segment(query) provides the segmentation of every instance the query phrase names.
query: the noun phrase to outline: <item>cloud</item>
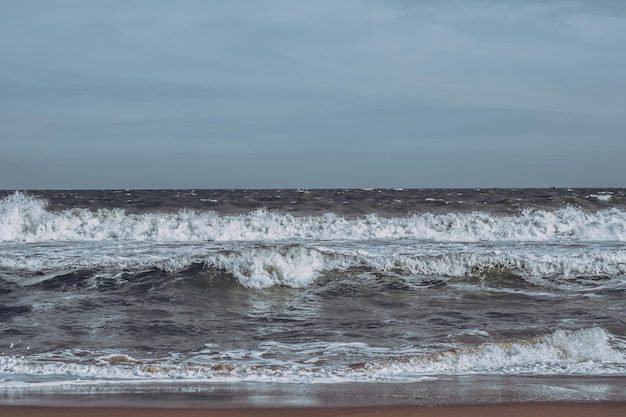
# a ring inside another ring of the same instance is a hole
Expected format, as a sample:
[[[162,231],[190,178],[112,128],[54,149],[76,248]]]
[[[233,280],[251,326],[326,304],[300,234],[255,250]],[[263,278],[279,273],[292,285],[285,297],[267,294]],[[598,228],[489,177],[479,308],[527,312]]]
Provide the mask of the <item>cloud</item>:
[[[461,150],[519,152],[568,149],[583,153],[597,148],[626,151],[622,133],[626,127],[626,41],[626,7],[624,2],[567,0],[539,1],[486,0],[473,2],[459,1],[358,0],[297,2],[287,0],[222,2],[191,1],[56,1],[21,1],[0,4],[0,90],[0,140],[4,154],[24,157],[35,147],[50,156],[166,154],[181,151],[209,155],[243,152],[417,152]]]

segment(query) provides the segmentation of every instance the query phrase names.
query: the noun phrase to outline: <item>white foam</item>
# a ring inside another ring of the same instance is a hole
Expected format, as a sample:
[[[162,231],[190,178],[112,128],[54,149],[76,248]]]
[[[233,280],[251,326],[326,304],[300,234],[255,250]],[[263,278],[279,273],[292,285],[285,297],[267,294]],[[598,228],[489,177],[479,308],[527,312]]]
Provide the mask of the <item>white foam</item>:
[[[611,200],[613,196],[611,192],[603,192],[596,194],[592,194],[587,197],[588,198],[594,198],[600,201],[602,201],[606,202]]]
[[[58,212],[47,211],[45,202],[21,193],[16,193],[0,200],[0,241],[18,242],[128,240],[134,241],[177,242],[274,240],[304,239],[338,240],[417,239],[447,242],[580,240],[591,241],[626,241],[626,212],[614,209],[590,213],[571,207],[553,211],[529,210],[518,216],[494,216],[481,212],[433,215],[429,213],[401,218],[384,218],[374,215],[349,220],[332,214],[300,217],[259,210],[244,215],[220,216],[213,212],[195,212],[183,210],[177,213],[127,214],[120,209],[91,211],[84,209],[75,209]]]
[[[562,287],[570,290],[619,286],[623,286],[626,273],[626,248],[615,243],[586,245],[552,245],[548,252],[543,245],[498,245],[496,249],[489,245],[475,245],[427,243],[419,241],[383,241],[376,244],[346,241],[261,244],[256,242],[157,244],[150,242],[118,242],[114,244],[101,242],[67,242],[27,244],[0,243],[0,268],[17,272],[3,278],[24,285],[31,285],[77,270],[92,270],[91,275],[106,277],[126,271],[140,271],[156,268],[171,272],[183,270],[195,264],[204,264],[208,268],[216,268],[232,274],[242,285],[252,288],[265,288],[276,285],[305,287],[327,273],[355,268],[401,276],[408,281],[418,283],[425,278],[440,277],[444,278],[473,277],[496,273],[513,274],[536,285],[547,287]],[[585,279],[590,276],[597,277],[591,281]]]
[[[424,277],[450,277],[479,276],[499,271],[514,274],[537,285],[577,288],[569,279],[593,276],[601,279],[589,286],[596,288],[606,279],[622,281],[626,271],[626,213],[615,209],[593,213],[571,208],[553,211],[528,211],[518,216],[496,217],[481,213],[433,215],[429,214],[399,218],[383,218],[373,215],[355,219],[347,219],[331,214],[319,216],[298,217],[261,210],[239,216],[220,216],[212,212],[189,212],[131,215],[119,210],[100,210],[95,212],[79,209],[51,212],[46,210],[45,202],[21,193],[16,193],[0,201],[0,268],[17,272],[4,277],[27,286],[70,272],[83,269],[96,270],[101,276],[151,268],[177,272],[197,263],[229,272],[246,287],[265,288],[276,285],[305,287],[326,273],[357,268],[400,275],[409,281],[418,281]]]
[[[219,253],[205,260],[208,265],[223,269],[234,275],[244,286],[254,288],[265,288],[275,285],[282,285],[294,287],[303,287],[311,283],[325,270],[331,270],[344,267],[340,262],[335,262],[331,257],[325,256],[319,251],[299,246],[292,246],[284,248],[255,248],[241,252]]]
[[[460,347],[428,354],[406,347],[398,350],[372,347],[362,343],[321,342],[304,344],[265,343],[256,350],[235,350],[219,351],[219,347],[213,346],[191,355],[174,354],[165,358],[138,358],[119,352],[67,352],[26,356],[0,356],[0,388],[29,386],[44,383],[50,385],[71,383],[94,384],[117,382],[167,381],[264,382],[291,383],[382,382],[418,381],[441,375],[492,374],[541,375],[626,375],[626,360],[623,343],[603,329],[595,327],[576,331],[558,330],[550,334],[532,339],[500,343],[489,343],[472,347]],[[349,360],[355,357],[364,362],[355,363]],[[281,360],[280,355],[289,359]]]
[[[394,373],[443,374],[456,374],[477,373],[550,375],[569,374],[626,374],[626,358],[623,345],[617,339],[602,328],[596,327],[576,331],[558,330],[553,333],[533,339],[502,343],[489,343],[475,347],[451,349],[425,356],[420,356],[400,361],[393,361],[383,367]]]

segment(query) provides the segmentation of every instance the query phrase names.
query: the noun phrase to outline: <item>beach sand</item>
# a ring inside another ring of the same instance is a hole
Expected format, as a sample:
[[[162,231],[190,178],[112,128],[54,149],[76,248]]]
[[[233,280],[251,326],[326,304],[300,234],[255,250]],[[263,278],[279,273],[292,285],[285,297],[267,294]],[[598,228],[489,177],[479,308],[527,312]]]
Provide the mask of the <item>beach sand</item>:
[[[87,416],[92,417],[108,416],[127,417],[158,417],[162,416],[181,417],[241,417],[245,416],[276,417],[287,416],[310,417],[317,416],[340,417],[346,416],[373,417],[406,417],[410,416],[417,417],[425,416],[434,417],[470,417],[477,416],[488,417],[492,416],[503,417],[529,416],[572,417],[582,416],[607,417],[622,417],[626,415],[626,403],[602,403],[528,403],[481,405],[421,406],[407,406],[332,407],[292,408],[249,408],[227,409],[169,408],[92,407],[43,407],[21,406],[0,406],[0,414],[4,417],[36,417],[40,416],[61,417]]]

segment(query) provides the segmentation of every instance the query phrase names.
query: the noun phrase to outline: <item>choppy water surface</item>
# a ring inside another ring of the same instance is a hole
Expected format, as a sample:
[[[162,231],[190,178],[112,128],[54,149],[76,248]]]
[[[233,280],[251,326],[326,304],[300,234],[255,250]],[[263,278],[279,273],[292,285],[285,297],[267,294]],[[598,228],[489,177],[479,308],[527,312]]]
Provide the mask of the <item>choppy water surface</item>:
[[[624,301],[626,286],[626,196],[624,190],[230,190],[86,191],[5,192],[0,199],[0,388],[64,384],[95,384],[130,381],[261,381],[315,383],[352,382],[405,382],[427,380],[445,375],[626,375],[626,321]]]

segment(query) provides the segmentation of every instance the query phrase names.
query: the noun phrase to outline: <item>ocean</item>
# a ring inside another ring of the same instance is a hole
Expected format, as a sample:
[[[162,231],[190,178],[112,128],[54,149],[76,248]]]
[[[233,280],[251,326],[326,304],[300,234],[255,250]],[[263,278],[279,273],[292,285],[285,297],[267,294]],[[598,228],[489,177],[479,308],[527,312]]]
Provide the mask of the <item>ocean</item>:
[[[112,190],[0,191],[0,401],[28,398],[29,393],[87,394],[136,392],[147,387],[160,395],[245,387],[246,393],[288,389],[293,392],[347,390],[375,383],[388,399],[398,395],[397,387],[412,387],[402,400],[428,402],[415,396],[421,390],[463,385],[465,396],[487,381],[483,391],[532,381],[538,399],[625,400],[626,359],[626,189],[363,189],[310,190]]]

